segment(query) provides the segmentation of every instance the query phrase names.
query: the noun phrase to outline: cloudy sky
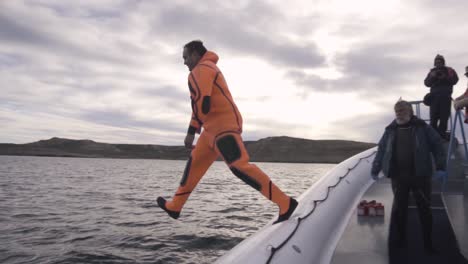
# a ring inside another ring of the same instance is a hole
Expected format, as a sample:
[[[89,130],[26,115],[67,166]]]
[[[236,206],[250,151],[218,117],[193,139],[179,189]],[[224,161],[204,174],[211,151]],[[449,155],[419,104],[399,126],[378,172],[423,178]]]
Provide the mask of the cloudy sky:
[[[244,139],[250,140],[282,135],[312,139],[345,139],[372,142],[378,141],[385,125],[392,120],[392,106],[400,96],[408,100],[420,100],[428,90],[422,83],[437,53],[444,55],[448,65],[457,70],[460,80],[453,91],[456,96],[465,90],[467,82],[463,74],[468,61],[468,24],[466,20],[467,0],[424,0],[402,1],[346,0],[262,1],[258,0],[224,1],[192,1],[170,0],[144,1],[131,0],[125,1],[90,0],[82,1],[38,0],[34,1],[0,1],[0,142],[25,143],[55,137],[90,139],[101,142],[182,145],[191,113],[187,83],[188,69],[183,65],[182,46],[190,40],[200,39],[220,57],[219,64],[244,119]]]

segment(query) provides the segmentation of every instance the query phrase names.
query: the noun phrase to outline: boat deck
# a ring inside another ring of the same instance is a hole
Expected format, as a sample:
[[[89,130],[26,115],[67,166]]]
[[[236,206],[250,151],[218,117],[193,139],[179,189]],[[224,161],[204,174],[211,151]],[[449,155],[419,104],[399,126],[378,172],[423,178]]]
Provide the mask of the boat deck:
[[[449,195],[444,195],[444,199],[447,209],[451,224],[457,238],[458,243],[460,250],[464,257],[468,259],[468,195],[452,194],[447,194]]]
[[[336,264],[348,263],[375,264],[381,264],[388,263],[388,251],[387,242],[390,219],[389,208],[391,208],[393,197],[389,181],[386,179],[374,183],[364,195],[363,198],[368,201],[375,200],[382,203],[385,207],[385,217],[369,217],[357,216],[357,212],[352,216],[335,250],[331,263]]]

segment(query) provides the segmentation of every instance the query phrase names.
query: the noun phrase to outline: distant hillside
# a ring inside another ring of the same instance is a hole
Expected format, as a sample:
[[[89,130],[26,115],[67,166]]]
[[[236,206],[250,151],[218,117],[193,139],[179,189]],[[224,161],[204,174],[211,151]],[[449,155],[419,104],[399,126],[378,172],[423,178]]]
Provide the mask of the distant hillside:
[[[190,151],[181,146],[146,145],[128,144],[112,144],[95,142],[91,140],[74,140],[54,137],[50,139],[26,144],[0,144],[0,155],[41,156],[68,157],[101,158],[130,158],[183,160],[187,159]],[[245,144],[249,152],[252,161],[265,162],[293,162],[316,163],[338,163],[358,153],[375,146],[376,144],[351,141],[335,140],[311,140],[287,137],[271,137],[255,141],[246,141]]]
[[[288,137],[283,136],[281,137],[270,137],[256,141],[249,142],[245,142],[250,155],[253,160],[261,162],[290,162],[313,163],[338,163],[352,156],[375,146],[377,144],[352,141],[338,140],[313,140]]]

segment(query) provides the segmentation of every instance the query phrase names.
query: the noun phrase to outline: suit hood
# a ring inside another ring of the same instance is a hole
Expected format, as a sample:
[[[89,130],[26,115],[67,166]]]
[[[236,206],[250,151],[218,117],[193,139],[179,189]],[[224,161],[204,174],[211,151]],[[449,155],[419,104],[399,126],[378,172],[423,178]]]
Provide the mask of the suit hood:
[[[200,60],[199,63],[206,62],[204,61],[209,61],[215,64],[218,62],[219,58],[219,56],[215,53],[211,51],[207,51]]]

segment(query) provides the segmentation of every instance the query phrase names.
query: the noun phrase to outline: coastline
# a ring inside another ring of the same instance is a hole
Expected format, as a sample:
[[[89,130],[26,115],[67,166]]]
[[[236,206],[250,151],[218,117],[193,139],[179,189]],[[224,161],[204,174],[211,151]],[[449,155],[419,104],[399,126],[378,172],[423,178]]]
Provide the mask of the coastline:
[[[0,143],[0,155],[21,156],[58,157],[89,158],[143,159],[180,160],[186,160],[190,154],[190,151],[182,146],[173,146],[142,144],[113,144],[96,142],[91,140],[77,140],[53,137],[55,138],[24,144]],[[371,143],[341,140],[312,140],[299,138],[283,137],[270,137],[254,141],[244,141],[245,145],[249,153],[252,162],[295,163],[338,163],[358,153],[375,146],[377,144]]]

